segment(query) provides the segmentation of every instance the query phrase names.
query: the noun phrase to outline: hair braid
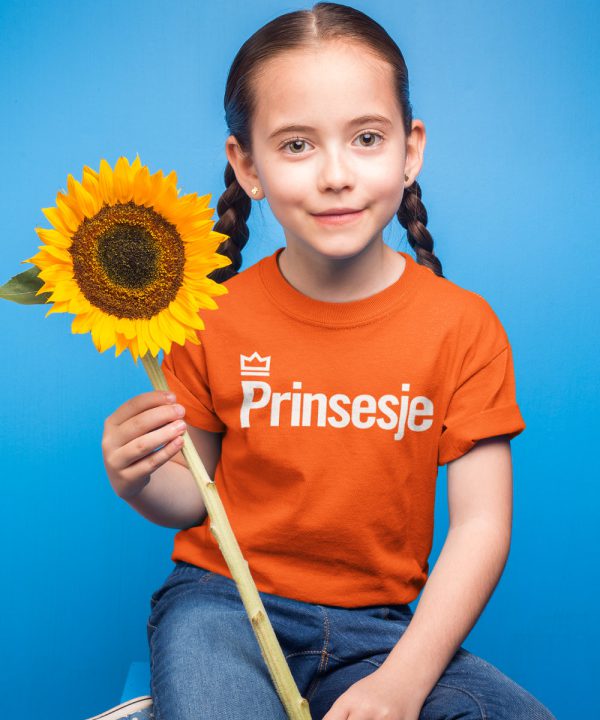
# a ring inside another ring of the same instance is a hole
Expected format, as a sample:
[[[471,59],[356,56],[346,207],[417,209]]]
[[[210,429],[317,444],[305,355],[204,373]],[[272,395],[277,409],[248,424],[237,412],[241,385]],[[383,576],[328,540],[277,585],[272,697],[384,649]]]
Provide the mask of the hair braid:
[[[225,190],[221,195],[217,203],[217,211],[219,218],[213,227],[214,231],[228,235],[227,239],[220,244],[216,252],[232,259],[232,264],[222,268],[218,268],[207,276],[212,280],[220,284],[238,273],[242,263],[242,257],[241,252],[249,239],[249,230],[246,222],[250,214],[252,201],[239,184],[235,175],[232,165],[228,162],[224,172]]]
[[[397,216],[401,224],[407,231],[407,238],[417,257],[417,263],[427,267],[440,277],[444,277],[440,260],[434,253],[433,246],[433,239],[426,226],[428,219],[427,211],[421,200],[421,189],[416,179],[405,191]]]

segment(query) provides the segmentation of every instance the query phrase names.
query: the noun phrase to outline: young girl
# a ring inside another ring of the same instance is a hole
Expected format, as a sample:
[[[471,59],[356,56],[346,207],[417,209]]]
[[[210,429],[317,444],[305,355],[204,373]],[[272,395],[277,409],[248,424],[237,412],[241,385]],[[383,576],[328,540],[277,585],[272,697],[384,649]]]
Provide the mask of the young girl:
[[[216,230],[230,236],[218,250],[234,262],[210,276],[228,286],[216,313],[202,312],[201,345],[174,346],[162,365],[174,397],[156,391],[133,397],[108,417],[102,444],[107,471],[115,492],[151,522],[182,529],[175,537],[172,572],[152,596],[148,625],[153,711],[156,720],[286,718],[236,587],[215,539],[199,492],[180,451],[182,431],[187,428],[218,491],[300,692],[309,701],[312,718],[328,720],[438,720],[454,718],[554,718],[548,709],[494,666],[461,647],[499,580],[509,551],[512,507],[511,439],[526,428],[516,402],[512,352],[505,330],[485,299],[445,278],[435,253],[417,178],[423,163],[425,128],[412,117],[407,70],[401,51],[381,26],[357,9],[332,3],[317,3],[312,9],[286,13],[264,26],[245,42],[232,63],[224,96],[227,125],[225,191],[218,201]],[[266,198],[283,231],[285,246],[240,272],[251,204]],[[436,475],[447,464],[450,530],[434,571],[429,575]],[[396,215],[417,258],[384,244],[382,231]],[[413,616],[409,603],[424,591]]]

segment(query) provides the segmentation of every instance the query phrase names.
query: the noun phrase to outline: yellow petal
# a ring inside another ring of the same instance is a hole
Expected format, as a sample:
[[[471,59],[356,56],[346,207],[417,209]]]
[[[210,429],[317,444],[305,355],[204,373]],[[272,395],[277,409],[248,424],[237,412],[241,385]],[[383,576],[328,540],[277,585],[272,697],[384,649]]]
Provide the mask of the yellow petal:
[[[118,158],[113,175],[116,200],[121,203],[126,203],[132,199],[132,187],[129,181],[129,164],[127,158],[123,156]]]
[[[54,302],[58,301],[67,302],[80,293],[79,287],[74,280],[63,280],[58,282],[57,281],[51,300]]]
[[[135,339],[131,341],[129,345],[129,349],[131,353],[135,363],[137,364],[137,359],[139,355],[139,349],[137,343]]]
[[[155,315],[150,318],[148,325],[149,332],[153,340],[168,354],[170,351],[172,342],[168,336],[161,331],[157,315]]]
[[[169,338],[177,342],[178,344],[183,345],[185,338],[185,333],[180,324],[169,312],[168,308],[165,308],[158,316],[159,327]]]
[[[44,245],[39,248],[42,255],[41,259],[43,259],[43,254],[52,258],[55,265],[57,260],[61,261],[65,267],[72,269],[72,257],[69,250],[51,245]]]
[[[63,280],[73,279],[73,272],[64,265],[54,265],[43,269],[38,273],[38,277],[45,281],[57,282]]]
[[[68,179],[68,186],[70,195],[74,197],[79,207],[85,216],[85,217],[90,218],[94,217],[100,208],[100,207],[95,198],[77,181],[76,181],[70,173]]]
[[[75,317],[71,325],[71,330],[73,334],[80,334],[89,332],[91,328],[91,324],[89,314],[82,314]]]
[[[69,302],[68,311],[72,313],[86,313],[90,311],[92,307],[91,303],[85,298],[80,291],[77,296],[73,297]]]
[[[44,213],[46,217],[53,226],[66,237],[70,237],[73,233],[69,231],[69,230],[63,219],[61,214],[57,207],[51,207],[47,208],[42,208],[42,212]]]
[[[121,333],[126,339],[130,340],[136,337],[136,325],[134,320],[129,318],[120,318],[117,322],[117,332]]]
[[[84,166],[83,168],[83,172],[84,184],[85,186],[85,179],[88,175],[96,180],[99,180],[99,173],[92,168],[88,166]]]
[[[139,157],[139,154],[136,153],[136,157],[131,166],[130,171],[131,169],[131,176],[134,177],[141,170],[142,166],[141,161]]]
[[[65,200],[66,196],[59,192],[56,197],[57,206],[65,226],[71,235],[76,232],[83,218],[83,213],[80,208],[72,209]]]
[[[116,317],[109,315],[105,315],[102,319],[100,326],[100,340],[101,352],[103,352],[114,345],[116,341],[115,324]]]
[[[173,316],[183,324],[195,328],[202,329],[204,328],[204,324],[197,314],[188,310],[185,306],[176,300],[174,300],[169,305],[169,309]]]
[[[118,357],[129,345],[127,339],[119,333],[117,331],[116,336],[116,344],[115,357]]]
[[[67,303],[61,302],[54,302],[51,307],[46,314],[45,317],[47,317],[51,314],[59,312],[67,312]]]
[[[91,195],[98,210],[102,207],[104,203],[100,189],[99,180],[99,174],[86,166],[84,168],[82,179],[82,185],[88,192]]]
[[[66,249],[70,247],[72,243],[71,237],[63,235],[59,230],[36,227],[35,230],[38,235],[43,242],[49,245],[52,245]]]
[[[113,172],[109,164],[105,159],[101,159],[100,163],[99,184],[101,196],[104,202],[108,205],[114,205],[116,201],[116,198],[114,190]]]
[[[135,320],[136,330],[136,337],[140,356],[146,355],[148,348],[144,335],[142,322],[139,318]]]
[[[148,204],[151,197],[151,187],[148,168],[144,165],[138,173],[134,181],[133,200],[137,205],[144,205]]]

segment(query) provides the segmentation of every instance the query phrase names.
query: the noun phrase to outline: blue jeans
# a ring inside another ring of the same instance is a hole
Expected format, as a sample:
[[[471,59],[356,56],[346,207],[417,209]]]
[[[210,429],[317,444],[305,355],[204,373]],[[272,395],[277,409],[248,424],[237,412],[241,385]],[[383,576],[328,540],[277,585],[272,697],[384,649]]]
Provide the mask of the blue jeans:
[[[286,720],[287,716],[277,694],[236,585],[232,579],[185,562],[177,561],[174,568],[160,588],[153,593],[147,628],[151,663],[151,689],[156,720],[249,720]],[[413,613],[409,605],[384,605],[353,608],[311,604],[260,591],[260,596],[301,695],[308,700],[313,720],[322,719],[338,697],[356,682],[374,671],[382,664],[409,624]],[[483,720],[556,720],[549,710],[534,697],[492,665],[460,647],[425,701],[420,714],[420,720],[478,719]]]

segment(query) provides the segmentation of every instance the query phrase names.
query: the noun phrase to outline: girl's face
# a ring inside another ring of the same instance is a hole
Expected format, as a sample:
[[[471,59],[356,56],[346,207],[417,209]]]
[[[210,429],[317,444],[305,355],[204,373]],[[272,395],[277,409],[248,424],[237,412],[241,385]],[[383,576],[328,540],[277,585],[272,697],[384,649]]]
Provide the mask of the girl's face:
[[[400,206],[405,187],[413,181],[421,166],[425,133],[419,133],[420,142],[408,146],[393,86],[391,67],[357,44],[329,42],[314,50],[291,51],[269,60],[254,81],[257,104],[252,127],[252,157],[242,160],[233,135],[228,139],[227,152],[238,179],[248,194],[254,185],[259,186],[259,198],[264,193],[275,216],[284,229],[287,243],[299,251],[316,253],[331,259],[347,258],[361,252],[369,244],[382,241],[382,230],[394,216]],[[314,215],[339,208],[350,208],[361,212],[342,224],[325,223]],[[410,181],[403,180],[406,171]]]

